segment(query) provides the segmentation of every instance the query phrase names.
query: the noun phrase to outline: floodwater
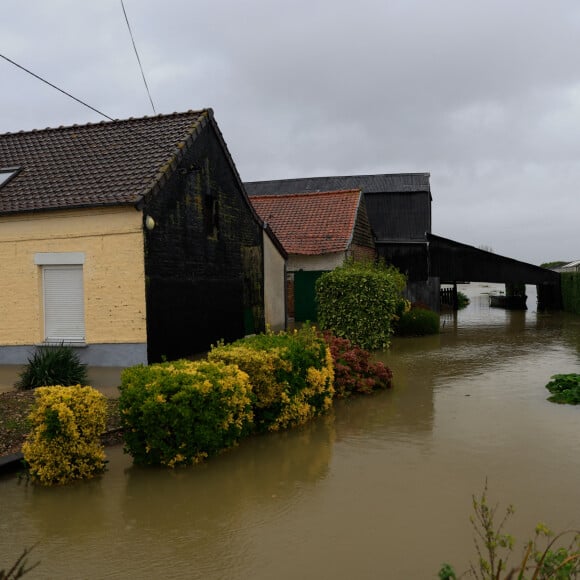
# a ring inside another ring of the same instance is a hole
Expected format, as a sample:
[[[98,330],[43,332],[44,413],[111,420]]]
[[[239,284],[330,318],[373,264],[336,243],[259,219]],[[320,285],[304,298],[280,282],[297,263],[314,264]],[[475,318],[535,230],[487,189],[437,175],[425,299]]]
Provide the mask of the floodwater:
[[[92,386],[107,396],[112,397],[118,396],[118,386],[120,383],[120,378],[123,367],[96,367],[92,366],[87,368],[88,384]],[[0,393],[11,391],[19,378],[20,374],[24,368],[24,365],[0,365]]]
[[[487,307],[487,287],[472,284],[461,289],[473,297],[471,306],[457,315],[443,314],[441,336],[398,340],[382,357],[395,373],[393,390],[337,403],[331,414],[298,430],[247,439],[238,447],[198,467],[174,470],[136,468],[120,448],[108,449],[109,471],[97,480],[63,488],[45,489],[19,484],[15,476],[0,477],[0,570],[16,558],[23,547],[35,545],[31,558],[42,562],[29,578],[165,578],[282,580],[337,579],[434,579],[442,562],[449,562],[462,572],[475,557],[469,520],[472,494],[481,493],[487,477],[490,501],[504,507],[512,502],[517,511],[505,528],[519,539],[517,554],[539,520],[558,530],[580,527],[580,408],[549,403],[545,386],[552,374],[580,372],[580,316],[536,313],[534,290],[528,286],[528,312],[511,312]]]

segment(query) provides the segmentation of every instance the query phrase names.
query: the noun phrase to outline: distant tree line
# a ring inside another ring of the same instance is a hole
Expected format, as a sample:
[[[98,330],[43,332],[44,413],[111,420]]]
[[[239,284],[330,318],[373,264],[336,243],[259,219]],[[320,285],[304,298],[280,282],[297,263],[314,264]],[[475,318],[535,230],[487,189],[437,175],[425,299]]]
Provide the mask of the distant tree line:
[[[558,268],[567,264],[571,261],[569,260],[567,261],[556,261],[548,262],[540,264],[540,267],[550,269]]]

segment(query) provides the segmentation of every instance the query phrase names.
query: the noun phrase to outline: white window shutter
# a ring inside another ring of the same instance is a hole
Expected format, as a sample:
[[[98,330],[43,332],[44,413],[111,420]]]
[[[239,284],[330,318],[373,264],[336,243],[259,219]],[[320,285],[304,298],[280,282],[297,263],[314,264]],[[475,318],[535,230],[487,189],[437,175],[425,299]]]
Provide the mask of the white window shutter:
[[[85,342],[83,275],[82,265],[65,265],[63,266],[43,266],[44,307],[45,331],[45,340],[49,342]]]

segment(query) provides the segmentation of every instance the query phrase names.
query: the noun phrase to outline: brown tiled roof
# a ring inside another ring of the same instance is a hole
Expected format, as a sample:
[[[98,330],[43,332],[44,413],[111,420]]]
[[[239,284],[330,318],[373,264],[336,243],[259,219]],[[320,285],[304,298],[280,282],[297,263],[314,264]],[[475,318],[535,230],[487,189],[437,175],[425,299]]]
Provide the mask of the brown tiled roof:
[[[20,168],[20,173],[0,187],[0,215],[4,214],[57,209],[132,204],[137,202],[163,179],[165,173],[193,142],[197,133],[213,115],[211,109],[125,120],[4,134],[0,135],[0,168]]]
[[[254,195],[250,199],[261,219],[270,226],[288,254],[302,254],[317,255],[347,250],[352,239],[357,213],[361,199],[361,193],[359,189],[315,193],[263,195]]]

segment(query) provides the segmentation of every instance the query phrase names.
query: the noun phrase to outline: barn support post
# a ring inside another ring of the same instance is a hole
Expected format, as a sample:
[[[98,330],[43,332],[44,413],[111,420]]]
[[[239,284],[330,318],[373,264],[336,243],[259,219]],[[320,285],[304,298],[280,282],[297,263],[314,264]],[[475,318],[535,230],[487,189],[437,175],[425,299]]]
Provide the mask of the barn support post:
[[[515,282],[517,283],[509,282],[505,282],[505,295],[508,297],[524,297],[526,293],[525,287],[525,283]]]
[[[538,310],[562,310],[562,299],[560,282],[559,278],[556,283],[545,282],[537,285],[537,298],[538,304],[537,306]]]

